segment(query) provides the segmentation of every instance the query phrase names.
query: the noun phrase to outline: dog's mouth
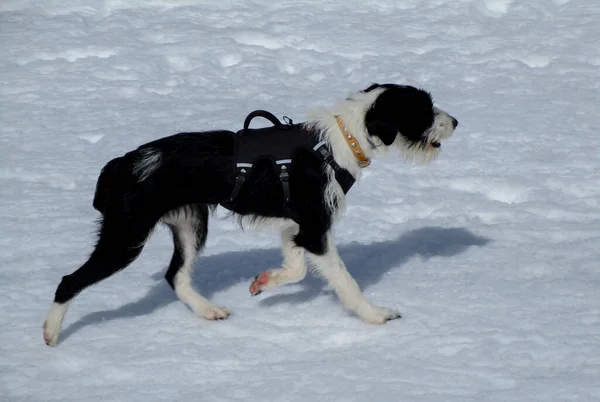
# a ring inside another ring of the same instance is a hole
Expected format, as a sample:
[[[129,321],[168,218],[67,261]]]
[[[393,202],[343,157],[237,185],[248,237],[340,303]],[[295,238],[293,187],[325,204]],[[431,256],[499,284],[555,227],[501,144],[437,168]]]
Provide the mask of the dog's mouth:
[[[441,147],[441,143],[438,141],[434,141],[430,143],[433,148],[439,148]]]

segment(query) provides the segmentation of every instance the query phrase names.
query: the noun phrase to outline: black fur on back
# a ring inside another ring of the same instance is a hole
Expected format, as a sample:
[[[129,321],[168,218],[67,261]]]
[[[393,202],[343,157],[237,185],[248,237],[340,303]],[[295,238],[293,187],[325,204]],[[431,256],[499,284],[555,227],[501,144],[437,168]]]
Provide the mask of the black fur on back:
[[[123,156],[112,160],[102,170],[96,188],[94,207],[105,215],[115,211],[144,222],[143,226],[156,224],[162,216],[173,210],[192,204],[216,205],[228,199],[232,191],[235,179],[234,142],[235,133],[228,131],[211,131],[194,133],[181,133],[150,142]],[[329,182],[323,160],[309,150],[299,149],[293,156],[289,174],[291,209],[285,208],[280,180],[270,161],[258,161],[250,171],[245,184],[229,208],[240,217],[255,220],[266,218],[281,218],[292,219],[299,224],[300,230],[295,239],[297,245],[317,254],[325,252],[325,243],[321,240],[331,225],[332,213],[324,203],[325,189]],[[134,173],[136,167],[143,159],[147,150],[160,157],[157,167],[142,181]]]

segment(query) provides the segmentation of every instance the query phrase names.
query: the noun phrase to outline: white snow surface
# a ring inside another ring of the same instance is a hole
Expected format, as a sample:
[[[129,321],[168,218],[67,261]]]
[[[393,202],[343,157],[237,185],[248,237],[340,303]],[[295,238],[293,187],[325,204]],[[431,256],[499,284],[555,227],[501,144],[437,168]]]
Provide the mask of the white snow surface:
[[[600,2],[594,0],[404,0],[188,1],[146,0],[3,0],[0,4],[0,331],[0,399],[4,401],[516,401],[599,401],[600,395]],[[393,82],[420,86],[431,92],[437,104],[461,121],[453,137],[442,145],[442,156],[430,166],[409,166],[396,153],[375,161],[348,196],[349,209],[335,230],[341,256],[371,302],[401,310],[403,318],[381,326],[366,324],[345,311],[329,287],[316,276],[251,298],[247,289],[254,275],[280,264],[279,235],[275,232],[243,232],[220,210],[211,223],[205,256],[197,261],[194,283],[204,296],[234,311],[227,321],[209,322],[196,317],[180,302],[163,279],[173,248],[168,231],[158,228],[142,254],[129,268],[78,295],[67,314],[58,347],[44,345],[41,326],[61,277],[81,266],[93,248],[97,213],[91,205],[96,178],[104,163],[146,142],[181,131],[240,128],[248,112],[261,108],[302,121],[311,108],[330,105],[373,82]]]

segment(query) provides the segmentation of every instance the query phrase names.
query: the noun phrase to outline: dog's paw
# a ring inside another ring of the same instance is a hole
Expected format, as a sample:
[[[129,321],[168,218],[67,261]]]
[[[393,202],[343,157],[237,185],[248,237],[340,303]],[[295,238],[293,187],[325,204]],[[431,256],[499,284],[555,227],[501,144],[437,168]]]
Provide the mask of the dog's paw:
[[[383,324],[391,320],[397,319],[401,318],[401,314],[397,310],[378,306],[372,304],[365,308],[360,310],[359,314],[363,320],[373,324]]]
[[[199,315],[208,320],[222,320],[228,318],[232,313],[226,308],[222,306],[211,304],[202,310]]]
[[[265,271],[256,276],[250,286],[250,292],[251,296],[255,296],[259,294],[264,290],[267,290],[269,287],[269,283],[272,270],[268,270],[270,271]]]
[[[48,324],[46,320],[43,325],[43,338],[45,343],[49,346],[55,346],[58,342],[58,338],[60,333],[61,327],[57,327],[59,328],[48,326]]]

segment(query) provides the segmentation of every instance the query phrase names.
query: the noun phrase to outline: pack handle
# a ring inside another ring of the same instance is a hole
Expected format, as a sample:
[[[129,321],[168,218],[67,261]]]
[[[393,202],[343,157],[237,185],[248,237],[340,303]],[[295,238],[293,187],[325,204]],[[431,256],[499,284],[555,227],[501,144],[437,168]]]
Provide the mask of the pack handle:
[[[245,120],[243,128],[244,134],[248,131],[250,123],[256,117],[261,117],[266,119],[270,121],[273,125],[279,129],[283,129],[283,125],[276,116],[269,112],[264,110],[255,110],[248,115]]]

